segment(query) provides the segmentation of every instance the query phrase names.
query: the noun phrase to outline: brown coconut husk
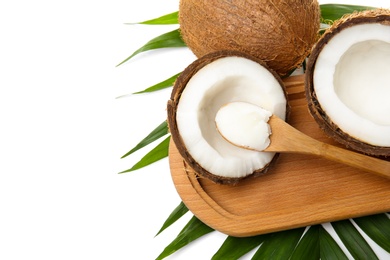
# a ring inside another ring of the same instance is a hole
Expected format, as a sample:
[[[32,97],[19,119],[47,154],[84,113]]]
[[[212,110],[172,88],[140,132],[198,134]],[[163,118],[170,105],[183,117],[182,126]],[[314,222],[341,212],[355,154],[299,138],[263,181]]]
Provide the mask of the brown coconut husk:
[[[264,168],[256,170],[251,174],[245,177],[237,178],[224,177],[215,175],[202,167],[191,155],[188,151],[182,139],[177,125],[176,116],[177,107],[180,101],[181,94],[189,81],[198,71],[208,64],[218,59],[231,56],[243,57],[249,59],[258,63],[269,70],[275,77],[284,91],[286,99],[287,100],[287,94],[284,84],[278,75],[267,67],[262,61],[254,57],[241,52],[231,51],[220,51],[216,52],[213,52],[198,59],[188,66],[180,75],[177,79],[172,90],[171,97],[167,105],[168,124],[172,139],[177,149],[184,160],[197,174],[200,177],[206,178],[216,183],[220,184],[235,185],[244,179],[256,177],[267,173],[272,166],[276,161],[279,155],[280,154],[276,154],[269,164],[264,167]],[[286,121],[288,121],[290,110],[289,102],[287,101],[286,110]]]
[[[179,7],[179,17],[180,31],[184,41],[197,57],[201,57],[211,52],[222,50],[234,50],[249,54],[263,61],[273,70],[282,76],[286,75],[296,68],[300,66],[309,53],[312,47],[318,39],[318,33],[320,26],[320,9],[317,0],[286,0],[276,1],[260,0],[238,1],[225,1],[209,0],[205,1],[193,0],[181,0]]]
[[[322,108],[316,96],[315,89],[314,91],[313,76],[317,58],[326,44],[337,34],[345,29],[356,25],[368,23],[377,23],[390,26],[390,10],[386,9],[374,9],[345,15],[334,23],[323,35],[319,40],[313,49],[308,61],[305,78],[305,93],[308,104],[309,112],[324,132],[333,139],[346,147],[365,154],[376,156],[382,156],[386,157],[390,156],[390,147],[385,147],[377,146],[366,143],[351,136],[347,133],[341,130],[327,115]]]

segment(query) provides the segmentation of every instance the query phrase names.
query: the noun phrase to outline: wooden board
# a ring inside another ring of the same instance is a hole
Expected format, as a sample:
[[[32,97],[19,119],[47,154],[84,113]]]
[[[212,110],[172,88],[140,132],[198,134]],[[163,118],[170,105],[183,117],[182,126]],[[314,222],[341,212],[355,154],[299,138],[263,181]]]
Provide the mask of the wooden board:
[[[269,173],[260,177],[247,179],[235,186],[217,185],[206,179],[199,178],[193,170],[187,166],[171,141],[169,152],[169,159],[172,178],[178,193],[185,204],[193,214],[206,224],[219,231],[232,236],[250,236],[328,222],[390,211],[390,180],[362,172],[350,167],[312,156],[291,154],[281,154],[275,167],[271,169]],[[338,145],[324,135],[308,112],[304,95],[303,76],[294,76],[285,80],[289,98],[292,107],[290,124],[310,136],[321,141]]]

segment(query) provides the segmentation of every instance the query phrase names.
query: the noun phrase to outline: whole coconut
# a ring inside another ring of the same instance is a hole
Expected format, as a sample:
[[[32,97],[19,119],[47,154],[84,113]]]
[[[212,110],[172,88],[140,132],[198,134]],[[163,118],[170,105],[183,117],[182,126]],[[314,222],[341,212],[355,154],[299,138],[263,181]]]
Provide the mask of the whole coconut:
[[[320,9],[317,0],[250,0],[246,1],[236,0],[181,0],[179,7],[179,21],[181,33],[183,40],[196,56],[200,57],[212,52],[220,50],[233,50],[245,53],[261,59],[272,69],[282,76],[287,74],[294,69],[300,66],[317,40],[320,26]]]

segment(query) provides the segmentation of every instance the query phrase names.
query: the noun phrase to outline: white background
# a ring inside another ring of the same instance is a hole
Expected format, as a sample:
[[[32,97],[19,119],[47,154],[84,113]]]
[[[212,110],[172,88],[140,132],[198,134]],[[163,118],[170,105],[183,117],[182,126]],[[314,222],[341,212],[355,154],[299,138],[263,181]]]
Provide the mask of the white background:
[[[176,11],[178,7],[178,0],[126,0],[20,1],[16,0],[0,2],[0,259],[154,259],[175,236],[190,218],[189,214],[156,238],[154,236],[166,218],[180,202],[170,177],[168,160],[164,159],[144,169],[121,175],[117,173],[129,168],[155,145],[150,146],[125,159],[119,159],[124,154],[166,118],[165,108],[171,89],[152,94],[115,99],[121,95],[141,90],[161,81],[183,70],[195,58],[187,48],[148,52],[138,56],[122,66],[114,67],[121,61],[152,38],[178,27],[164,26],[127,25],[125,23],[142,21]],[[225,239],[225,235],[215,232],[173,255],[173,259],[209,259]],[[361,1],[343,1],[343,3],[390,7],[389,1]]]

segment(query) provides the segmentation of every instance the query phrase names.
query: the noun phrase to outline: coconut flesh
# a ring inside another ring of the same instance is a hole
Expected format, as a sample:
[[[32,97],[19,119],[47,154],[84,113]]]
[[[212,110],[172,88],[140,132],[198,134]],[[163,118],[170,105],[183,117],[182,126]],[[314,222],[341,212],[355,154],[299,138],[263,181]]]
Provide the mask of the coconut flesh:
[[[312,47],[318,39],[318,33],[320,26],[320,8],[317,0],[281,0],[277,1],[259,0],[237,1],[226,1],[210,0],[206,1],[192,0],[180,0],[179,9],[179,20],[181,36],[186,44],[198,58],[212,52],[222,50],[233,50],[243,52],[263,60],[269,67],[280,75],[285,75],[300,66],[309,53]]]
[[[377,10],[352,15],[336,24],[320,40],[314,49],[308,65],[306,85],[310,111],[325,131],[338,141],[352,148],[365,153],[375,155],[390,155],[390,24],[389,11]]]
[[[271,112],[260,107],[246,102],[231,102],[220,108],[216,115],[215,119],[216,125],[218,130],[225,139],[235,145],[258,151],[262,151],[270,145],[270,139],[271,129],[268,123],[269,119],[272,114]]]
[[[271,71],[261,62],[250,56],[236,52],[222,51],[209,54],[197,60],[183,71],[175,83],[171,98],[168,103],[168,121],[173,141],[185,161],[201,176],[208,178],[216,183],[229,184],[234,184],[243,178],[251,175],[255,176],[267,171],[271,163],[277,156],[273,153],[251,151],[235,146],[223,138],[216,128],[215,119],[218,110],[227,103],[238,101],[247,102],[264,108],[283,119],[288,116],[288,105],[283,84],[277,74]]]

